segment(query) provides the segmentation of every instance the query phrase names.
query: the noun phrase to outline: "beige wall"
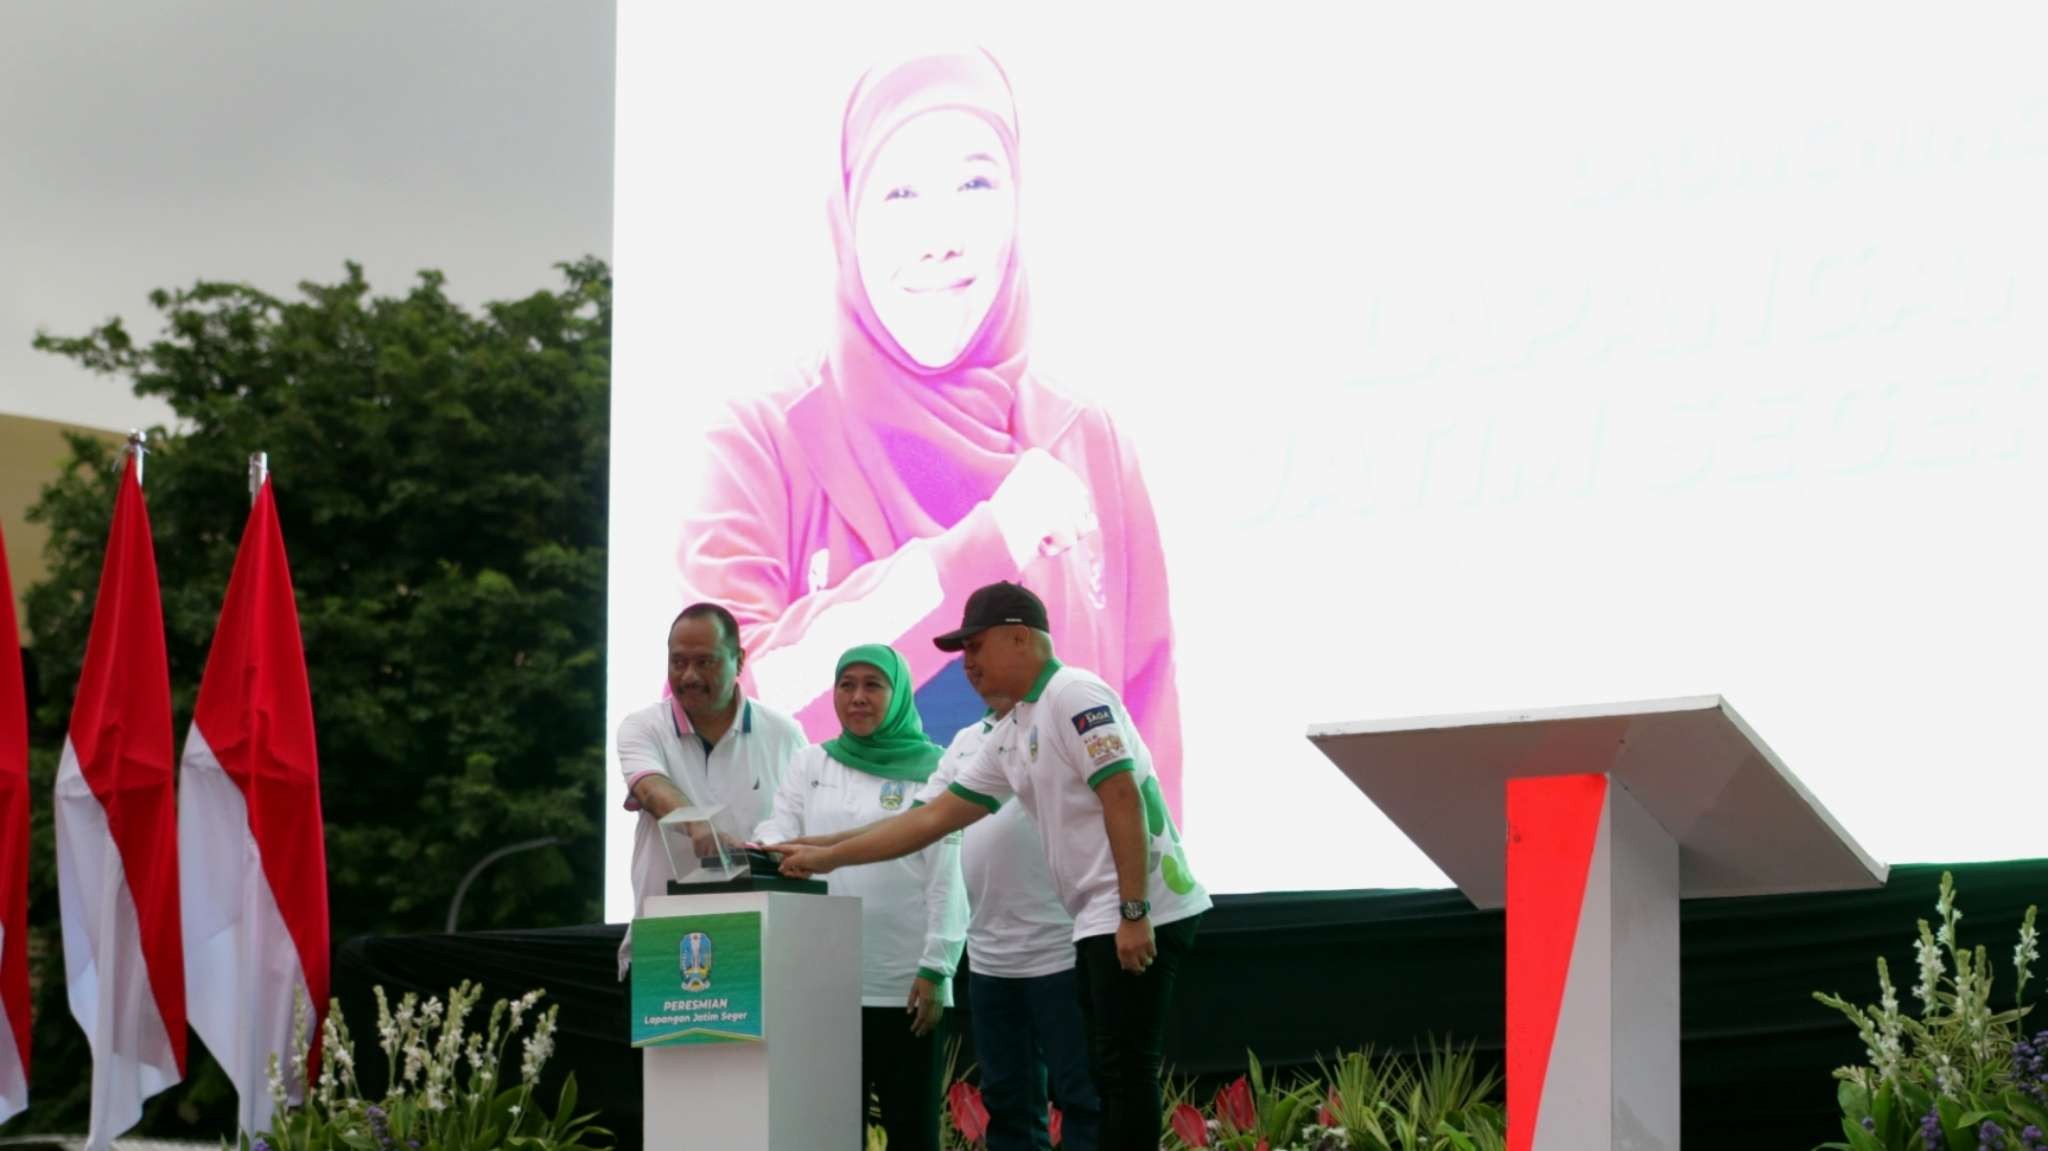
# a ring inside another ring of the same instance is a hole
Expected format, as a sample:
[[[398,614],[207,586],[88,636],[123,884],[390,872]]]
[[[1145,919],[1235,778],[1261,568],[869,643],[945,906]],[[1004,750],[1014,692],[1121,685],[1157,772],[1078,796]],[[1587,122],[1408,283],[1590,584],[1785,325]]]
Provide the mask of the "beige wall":
[[[27,641],[27,617],[21,601],[28,587],[42,578],[45,570],[43,555],[47,533],[42,525],[27,522],[26,511],[38,498],[42,488],[57,477],[70,452],[62,434],[67,431],[85,433],[118,442],[122,437],[117,433],[16,416],[0,415],[0,530],[5,536],[5,556],[15,595],[15,606],[23,641]]]

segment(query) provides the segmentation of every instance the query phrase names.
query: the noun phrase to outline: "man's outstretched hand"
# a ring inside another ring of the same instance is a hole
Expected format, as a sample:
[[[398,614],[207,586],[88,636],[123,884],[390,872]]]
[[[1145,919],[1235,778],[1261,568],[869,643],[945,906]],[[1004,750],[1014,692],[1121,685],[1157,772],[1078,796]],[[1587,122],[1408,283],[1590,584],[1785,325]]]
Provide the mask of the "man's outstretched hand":
[[[831,859],[831,848],[793,841],[788,843],[770,845],[766,850],[772,854],[781,854],[780,872],[785,876],[798,879],[807,879],[833,871],[837,864]]]

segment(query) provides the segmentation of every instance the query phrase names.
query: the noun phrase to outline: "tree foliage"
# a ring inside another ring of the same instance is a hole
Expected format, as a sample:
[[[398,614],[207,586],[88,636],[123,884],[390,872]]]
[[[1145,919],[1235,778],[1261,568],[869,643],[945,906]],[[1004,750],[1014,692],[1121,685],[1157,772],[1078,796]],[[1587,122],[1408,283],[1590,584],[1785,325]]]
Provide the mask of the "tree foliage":
[[[447,298],[441,274],[425,271],[402,297],[374,297],[357,264],[336,284],[303,283],[293,299],[219,281],[151,295],[165,330],[145,346],[117,318],[78,337],[38,335],[37,346],[169,402],[177,425],[150,433],[145,486],[159,564],[178,737],[182,741],[248,507],[247,456],[267,450],[297,594],[318,734],[334,940],[369,932],[438,931],[461,876],[494,848],[550,835],[563,845],[505,858],[470,887],[461,917],[463,929],[584,923],[601,918],[605,555],[611,276],[601,260],[561,264],[562,288],[468,310]],[[82,660],[113,500],[116,450],[79,436],[68,464],[29,514],[50,528],[48,575],[25,595],[38,678],[34,793],[47,796]],[[47,804],[37,804],[30,915],[46,956],[38,981],[35,1127],[82,1126],[85,1068],[63,1001],[53,843]],[[148,1127],[175,1131],[162,1109],[211,1111],[222,1086],[217,1070],[165,1095]]]

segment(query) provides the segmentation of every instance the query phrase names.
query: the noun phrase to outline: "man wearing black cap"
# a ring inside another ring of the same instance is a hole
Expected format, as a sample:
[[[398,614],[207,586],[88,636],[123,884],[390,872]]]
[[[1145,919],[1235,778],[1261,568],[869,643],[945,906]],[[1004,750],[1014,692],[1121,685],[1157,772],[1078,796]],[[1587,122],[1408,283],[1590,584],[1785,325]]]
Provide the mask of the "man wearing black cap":
[[[1030,590],[1000,582],[971,595],[960,628],[935,639],[940,650],[962,652],[966,678],[984,698],[1013,698],[1017,704],[989,733],[980,753],[922,806],[833,846],[781,845],[784,873],[801,877],[909,854],[996,810],[1014,796],[1037,822],[1055,888],[1074,922],[1076,957],[1097,1083],[1103,1102],[1102,1148],[1155,1150],[1160,1138],[1159,1072],[1161,1040],[1174,977],[1193,945],[1197,922],[1211,902],[1191,871],[1153,772],[1150,755],[1116,692],[1091,672],[1063,666],[1054,656],[1044,606]]]

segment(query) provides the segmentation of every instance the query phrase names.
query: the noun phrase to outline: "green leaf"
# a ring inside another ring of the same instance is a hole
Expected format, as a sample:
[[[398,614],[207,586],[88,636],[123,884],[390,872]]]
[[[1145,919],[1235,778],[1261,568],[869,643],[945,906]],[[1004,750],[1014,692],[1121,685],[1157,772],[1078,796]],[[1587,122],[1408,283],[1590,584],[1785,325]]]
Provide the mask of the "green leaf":
[[[1961,1104],[1956,1100],[1944,1098],[1937,1105],[1941,1126],[1949,1144],[1950,1151],[1976,1151],[1977,1143],[1975,1128],[1962,1122],[1964,1114]]]
[[[1838,1104],[1844,1116],[1851,1120],[1859,1121],[1873,1113],[1871,1094],[1861,1084],[1848,1080],[1842,1080],[1837,1087]]]
[[[577,1097],[577,1086],[573,1070],[565,1078],[558,1101],[554,1122],[557,1127],[565,1126],[569,1116],[573,1114],[574,1107]]]
[[[1448,1139],[1458,1151],[1476,1151],[1474,1144],[1470,1138],[1446,1122],[1440,1122],[1436,1129],[1436,1133]]]
[[[1848,1141],[1846,1145],[1850,1151],[1884,1151],[1883,1143],[1876,1135],[1864,1129],[1859,1120],[1844,1117],[1842,1121],[1842,1127]]]
[[[2048,1131],[2048,1108],[2044,1108],[2029,1098],[2017,1092],[2007,1092],[2003,1100],[2007,1109],[2015,1116],[2023,1121],[2022,1126],[2031,1125]]]
[[[1916,1128],[1920,1121],[1934,1106],[1932,1093],[1924,1087],[1913,1083],[1904,1083],[1897,1088],[1906,1108],[1906,1119]]]

